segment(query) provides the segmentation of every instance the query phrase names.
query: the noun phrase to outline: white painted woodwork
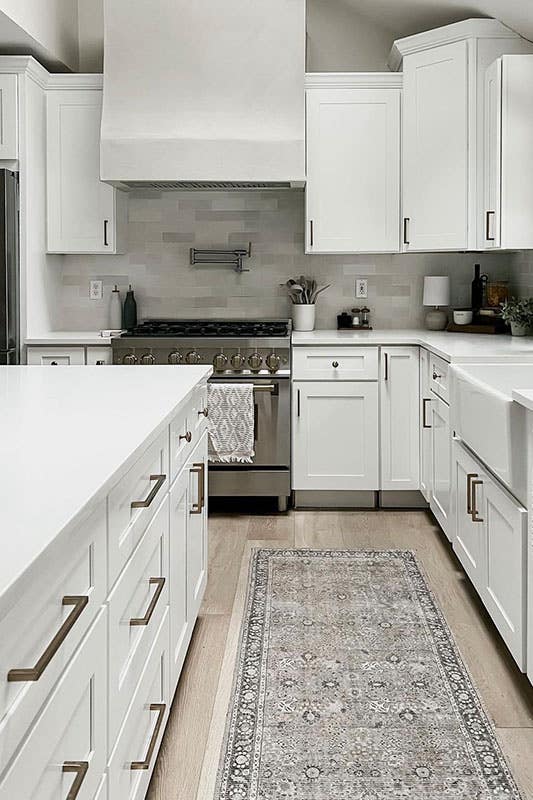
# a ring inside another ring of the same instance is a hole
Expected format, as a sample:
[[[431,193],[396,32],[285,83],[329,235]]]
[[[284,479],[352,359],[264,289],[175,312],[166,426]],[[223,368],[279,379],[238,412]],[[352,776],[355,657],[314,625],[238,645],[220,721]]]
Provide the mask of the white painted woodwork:
[[[190,405],[178,412],[170,424],[170,473],[171,483],[176,477],[183,467],[189,454],[196,443],[192,438],[193,418],[193,410]],[[196,413],[195,425],[199,418]],[[190,437],[190,441],[186,440]]]
[[[533,249],[533,234],[531,228],[531,220],[533,213],[533,143],[531,133],[533,126],[533,55],[506,55],[494,62],[487,71],[485,86],[485,248]]]
[[[204,412],[207,408],[207,384],[203,383],[196,388],[193,395],[191,409],[187,419],[191,420],[189,428],[192,433],[194,442],[198,443],[202,435],[207,429],[207,420]]]
[[[108,800],[107,787],[108,786],[107,779],[107,775],[104,775],[99,788],[95,797],[94,800]]]
[[[117,582],[109,598],[109,732],[110,742],[114,742],[129,705],[169,600],[169,503],[167,494],[150,523],[147,530]],[[158,587],[150,583],[151,578],[163,578],[165,583],[148,624],[131,626],[130,619],[144,617]]]
[[[436,398],[431,401],[430,408],[431,457],[430,496],[430,507],[437,520],[448,539],[452,540],[452,522],[450,517],[451,485],[451,449],[450,410],[448,405],[441,399]]]
[[[455,524],[455,537],[453,545],[459,559],[468,576],[480,594],[482,590],[483,572],[483,538],[482,523],[473,522],[470,512],[470,484],[473,479],[480,479],[479,465],[456,439],[453,443],[453,467],[452,480],[454,496],[454,504],[456,517]],[[479,507],[483,506],[483,491],[477,491]]]
[[[420,491],[428,503],[430,498],[431,482],[432,452],[431,454],[432,440],[430,412],[433,399],[430,394],[429,383],[429,369],[430,355],[427,350],[421,348],[420,353]]]
[[[306,249],[309,253],[399,252],[400,180],[400,128],[401,76],[364,74],[358,75],[308,75],[306,96],[307,112]]]
[[[108,764],[108,794],[110,799],[117,798],[121,800],[142,800],[145,796],[168,715],[169,705],[171,698],[169,684],[169,618],[167,609],[146,662],[143,672],[129,708],[127,716]],[[151,704],[165,704],[165,715],[149,768],[145,770],[131,770],[131,762],[144,760],[154,733],[158,714],[149,708]]]
[[[185,468],[189,475],[188,492],[188,510],[186,552],[187,574],[187,621],[195,620],[198,613],[207,581],[207,562],[208,558],[207,543],[207,433],[205,433],[189,459]],[[201,513],[195,513],[195,508],[199,505],[202,494],[204,501]],[[203,476],[193,470],[203,465]]]
[[[379,443],[378,382],[298,382],[293,384],[293,458],[292,473],[293,489],[338,490],[376,490],[379,482]]]
[[[102,91],[98,89],[72,89],[49,89],[47,95],[47,208],[48,252],[65,253],[106,253],[111,254],[124,251],[123,232],[126,214],[125,197],[123,193],[100,180],[100,128],[102,104]]]
[[[189,619],[187,605],[187,536],[189,516],[189,471],[184,468],[173,484],[170,491],[169,579],[170,603],[169,615],[170,633],[170,685],[172,693],[177,683],[185,657],[190,636],[194,622],[194,618]]]
[[[449,403],[449,363],[440,357],[430,353],[429,358],[429,379],[431,391],[447,403]]]
[[[345,345],[334,347],[325,347],[317,346],[293,348],[292,356],[293,380],[310,380],[317,381],[321,380],[338,381],[377,381],[379,374],[379,351],[377,347]]]
[[[478,505],[481,515],[484,519],[483,527],[485,536],[484,549],[485,566],[482,599],[505,642],[521,669],[526,668],[527,551],[527,511],[489,476],[483,476],[483,505]]]
[[[0,749],[3,765],[8,762],[35,718],[45,699],[67,665],[106,597],[107,577],[106,506],[102,501],[97,507],[70,535],[67,543],[46,566],[33,576],[30,584],[7,613],[0,618],[0,641],[10,646],[0,646]],[[7,682],[9,669],[34,667],[73,609],[71,605],[63,606],[62,598],[69,595],[87,595],[88,603],[50,663],[36,682]]]
[[[17,160],[19,156],[18,151],[18,109],[17,105],[18,101],[18,76],[15,74],[0,74],[0,159],[5,160]]]
[[[56,366],[79,366],[85,364],[85,348],[81,346],[65,347],[46,347],[36,346],[27,348],[27,361],[28,365]]]
[[[420,421],[419,394],[419,347],[393,347],[381,348],[380,414],[381,418],[381,472],[380,489],[385,490],[418,490],[420,485],[419,430]]]
[[[112,365],[112,348],[105,346],[86,346],[86,365]]]
[[[89,761],[88,769],[76,800],[92,800],[100,784],[106,765],[106,715],[107,703],[106,680],[106,613],[102,610],[44,707],[38,719],[0,784],[0,800],[48,800],[52,798],[67,798],[76,775],[62,772],[63,763],[70,761]]]
[[[122,568],[142,537],[147,526],[168,491],[169,455],[168,428],[143,454],[128,472],[110,492],[108,498],[108,513],[109,535],[108,551],[109,585],[112,586]],[[155,479],[150,480],[152,475],[166,475],[165,480],[149,506],[144,508],[131,508],[132,502],[145,500],[154,487]]]

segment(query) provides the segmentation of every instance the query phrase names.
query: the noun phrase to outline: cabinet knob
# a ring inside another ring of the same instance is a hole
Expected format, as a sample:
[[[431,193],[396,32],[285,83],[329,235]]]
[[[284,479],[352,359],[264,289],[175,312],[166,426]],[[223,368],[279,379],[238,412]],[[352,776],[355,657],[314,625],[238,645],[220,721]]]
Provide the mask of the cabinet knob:
[[[437,373],[436,371],[433,371],[433,375],[432,376],[433,380],[440,380],[442,377],[442,375]]]
[[[338,368],[339,364],[338,361],[333,361],[332,363],[332,367],[334,368]]]

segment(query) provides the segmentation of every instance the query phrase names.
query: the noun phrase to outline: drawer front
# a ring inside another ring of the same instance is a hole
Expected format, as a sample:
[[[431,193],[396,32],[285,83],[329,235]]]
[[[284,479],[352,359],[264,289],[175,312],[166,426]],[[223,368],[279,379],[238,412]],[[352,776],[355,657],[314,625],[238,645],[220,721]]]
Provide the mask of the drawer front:
[[[336,348],[316,346],[312,347],[294,347],[293,352],[293,380],[344,380],[349,381],[378,380],[378,347],[370,347],[344,345]]]
[[[81,346],[76,347],[54,347],[50,348],[42,347],[27,347],[27,361],[28,365],[56,366],[66,366],[85,365],[85,348]]]
[[[110,742],[114,742],[138,682],[148,654],[168,604],[169,590],[168,542],[169,514],[169,501],[167,495],[150,524],[146,532],[115,586],[109,600],[109,732]]]
[[[31,577],[17,604],[0,621],[0,711],[1,763],[7,763],[62,673],[105,599],[107,578],[106,561],[106,510],[104,502],[68,538],[68,544],[63,543],[52,550],[44,568]],[[35,674],[13,672],[37,667]]]
[[[104,346],[88,346],[86,350],[86,365],[112,365],[112,348]]]
[[[102,609],[94,624],[47,702],[19,752],[0,783],[0,800],[49,800],[53,798],[67,798],[76,781],[80,784],[76,800],[92,800],[99,788],[106,767],[106,666],[105,659],[106,637],[106,612]]]
[[[207,382],[197,387],[194,392],[191,411],[192,422],[191,423],[195,443],[199,441],[203,433],[207,428],[207,415],[208,411],[207,394]]]
[[[109,588],[113,585],[123,567],[137,545],[168,490],[169,482],[169,437],[167,428],[161,435],[145,452],[111,491],[108,496],[109,544],[108,560],[109,574]]]
[[[124,800],[142,800],[145,796],[157,755],[168,716],[170,698],[168,677],[169,669],[169,621],[167,609],[157,635],[115,746],[112,753],[108,768],[108,792],[109,798]]]
[[[442,398],[445,402],[449,403],[449,363],[437,356],[430,354],[430,368],[429,373],[430,389],[438,396]]]
[[[189,404],[175,416],[170,425],[170,475],[171,483],[173,482],[186,462],[189,455],[196,443],[195,438],[198,434],[192,432],[197,422],[197,413],[192,404]]]
[[[94,800],[108,800],[107,785],[107,776],[104,775],[101,783]]]

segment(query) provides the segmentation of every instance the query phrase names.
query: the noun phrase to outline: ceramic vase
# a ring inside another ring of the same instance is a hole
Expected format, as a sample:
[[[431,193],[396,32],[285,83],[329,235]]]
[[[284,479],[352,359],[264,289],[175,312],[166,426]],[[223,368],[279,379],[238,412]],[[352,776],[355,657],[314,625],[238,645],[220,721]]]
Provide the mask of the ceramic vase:
[[[511,332],[513,336],[525,336],[528,330],[528,326],[515,322],[511,322]]]
[[[293,304],[292,311],[293,329],[296,331],[310,331],[314,330],[315,324],[315,316],[316,308],[315,304]]]

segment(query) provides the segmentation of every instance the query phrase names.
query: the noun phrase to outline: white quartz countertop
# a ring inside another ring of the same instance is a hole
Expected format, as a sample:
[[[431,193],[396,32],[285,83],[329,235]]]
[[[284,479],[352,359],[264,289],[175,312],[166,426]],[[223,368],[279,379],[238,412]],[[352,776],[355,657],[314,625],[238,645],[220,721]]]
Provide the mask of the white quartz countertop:
[[[335,346],[340,344],[363,345],[419,345],[450,362],[468,362],[500,360],[511,358],[516,360],[533,361],[533,337],[513,337],[509,335],[496,335],[441,332],[433,332],[422,330],[407,330],[393,329],[389,330],[355,331],[316,330],[309,332],[293,331],[292,336],[293,346],[330,345]]]
[[[111,345],[111,337],[105,337],[101,335],[100,331],[53,331],[25,338],[25,344],[28,346],[52,345],[56,346],[83,345],[89,346],[94,345]]]
[[[16,582],[59,535],[67,535],[89,506],[99,501],[135,461],[145,447],[158,436],[181,405],[186,402],[196,385],[212,373],[208,366],[164,366],[149,370],[119,365],[111,369],[89,366],[48,368],[42,367],[8,366],[0,368],[0,525],[2,548],[0,563],[0,610],[11,602],[17,588]]]

